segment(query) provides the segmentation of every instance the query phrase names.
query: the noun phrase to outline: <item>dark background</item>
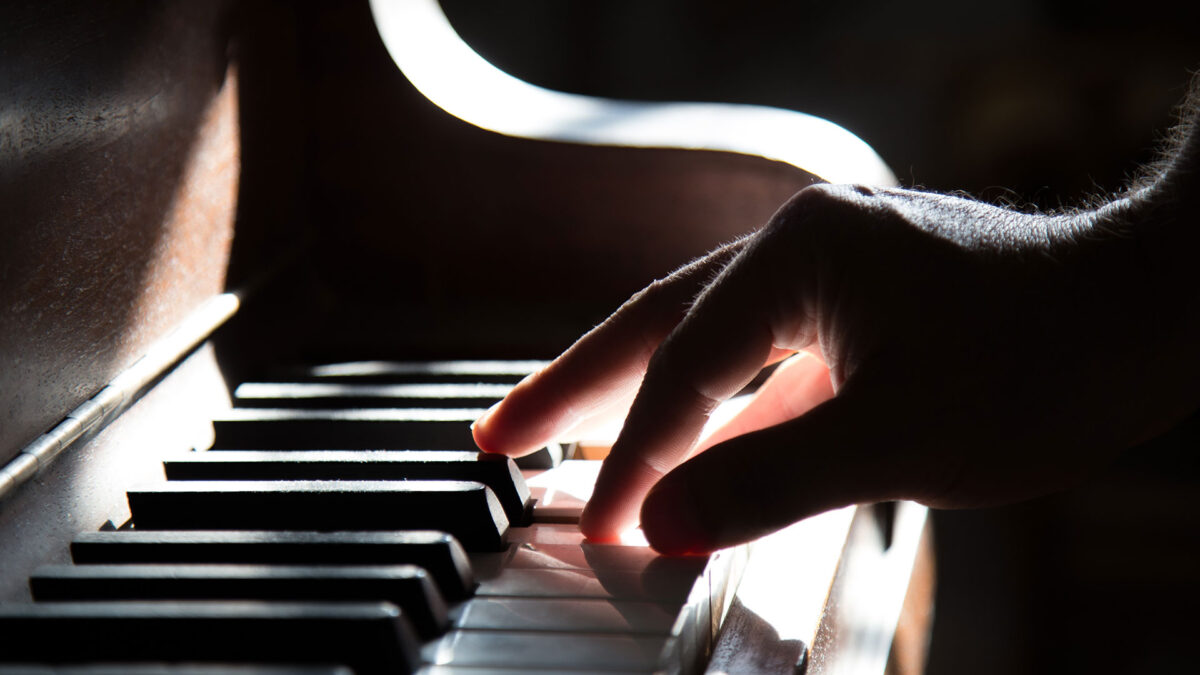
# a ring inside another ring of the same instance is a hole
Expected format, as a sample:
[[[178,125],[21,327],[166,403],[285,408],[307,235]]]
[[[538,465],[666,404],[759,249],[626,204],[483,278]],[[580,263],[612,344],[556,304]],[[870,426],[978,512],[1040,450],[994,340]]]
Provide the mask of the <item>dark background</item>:
[[[448,0],[442,4],[461,35],[495,65],[530,82],[560,90],[620,98],[746,102],[798,110],[830,119],[862,137],[882,155],[903,183],[942,190],[957,189],[1053,205],[1101,190],[1115,190],[1138,162],[1147,158],[1157,136],[1170,126],[1173,108],[1187,87],[1189,69],[1200,67],[1199,4],[1158,0],[1134,3],[1021,0],[975,3],[956,0],[818,2],[686,0],[614,0],[602,3],[521,0],[499,3]]]
[[[612,0],[602,3],[520,0],[497,3],[445,0],[446,12],[467,41],[499,67],[533,83],[560,90],[619,98],[745,102],[796,109],[835,121],[873,145],[905,185],[940,190],[964,190],[990,200],[1056,209],[1120,189],[1170,128],[1192,70],[1200,65],[1200,3],[1019,0],[984,3],[938,0],[823,3],[758,0]],[[1073,491],[1010,507],[934,514],[939,560],[939,594],[929,673],[1195,672],[1191,652],[1200,624],[1194,609],[1200,601],[1200,481],[1195,420],[1165,438],[1127,453],[1119,463]]]

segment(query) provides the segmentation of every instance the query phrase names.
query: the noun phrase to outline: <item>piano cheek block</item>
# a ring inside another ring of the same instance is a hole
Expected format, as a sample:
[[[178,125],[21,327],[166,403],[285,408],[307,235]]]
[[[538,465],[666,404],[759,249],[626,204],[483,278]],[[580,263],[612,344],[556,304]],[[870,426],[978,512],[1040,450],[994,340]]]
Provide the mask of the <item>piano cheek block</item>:
[[[136,528],[148,530],[294,530],[317,531],[361,530],[440,530],[455,536],[468,551],[502,551],[509,523],[495,494],[483,484],[463,481],[177,481],[146,486],[128,491],[127,497]]]

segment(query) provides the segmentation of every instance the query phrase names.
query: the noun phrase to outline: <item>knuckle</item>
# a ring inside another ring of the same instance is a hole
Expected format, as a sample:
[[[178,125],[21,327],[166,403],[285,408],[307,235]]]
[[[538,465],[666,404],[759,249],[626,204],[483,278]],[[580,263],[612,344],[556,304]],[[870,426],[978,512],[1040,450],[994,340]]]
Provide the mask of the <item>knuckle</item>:
[[[788,222],[801,222],[815,219],[827,214],[843,209],[846,205],[841,186],[826,184],[821,184],[808,187],[798,192],[780,209],[779,216]]]
[[[722,401],[721,391],[714,391],[703,383],[721,378],[703,363],[694,358],[686,346],[681,350],[678,340],[669,339],[650,356],[647,371],[647,380],[654,388],[656,395],[676,401],[686,409],[700,411],[708,416]]]
[[[787,207],[801,208],[807,211],[837,211],[859,209],[869,202],[878,201],[878,196],[875,189],[867,186],[852,184],[818,184],[806,188],[797,193],[788,203]]]
[[[888,213],[890,198],[881,191],[867,186],[820,184],[808,187],[795,194],[777,213],[768,225],[768,229],[798,246],[813,246],[828,247],[879,221],[879,216]]]

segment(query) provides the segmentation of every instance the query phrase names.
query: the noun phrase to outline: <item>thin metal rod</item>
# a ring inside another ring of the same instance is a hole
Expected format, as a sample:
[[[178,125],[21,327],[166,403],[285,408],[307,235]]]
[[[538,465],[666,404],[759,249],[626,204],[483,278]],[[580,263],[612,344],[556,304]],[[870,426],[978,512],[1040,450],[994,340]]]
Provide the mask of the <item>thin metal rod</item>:
[[[48,467],[61,453],[86,436],[90,438],[106,427],[140,398],[148,386],[186,356],[236,313],[240,304],[239,296],[234,293],[223,293],[208,300],[189,316],[174,330],[153,344],[136,362],[120,373],[96,394],[72,411],[54,427],[24,447],[19,454],[0,470],[0,501],[11,494],[20,486]]]

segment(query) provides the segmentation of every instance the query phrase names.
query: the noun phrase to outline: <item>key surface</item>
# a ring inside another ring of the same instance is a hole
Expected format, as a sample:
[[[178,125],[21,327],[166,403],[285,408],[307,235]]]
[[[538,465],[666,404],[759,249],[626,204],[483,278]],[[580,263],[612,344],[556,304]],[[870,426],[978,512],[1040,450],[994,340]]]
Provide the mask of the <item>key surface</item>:
[[[235,389],[234,399],[238,407],[295,408],[325,408],[329,409],[373,407],[464,408],[488,408],[512,390],[512,385],[476,382],[466,383],[434,383],[378,384],[325,382],[244,382]]]
[[[677,662],[678,645],[674,638],[667,636],[586,634],[565,634],[506,631],[453,631],[422,648],[423,660],[436,665],[566,670],[578,669],[596,671],[610,670],[647,672],[657,669],[662,664]]]
[[[464,633],[487,632],[528,632],[532,635],[552,636],[557,635],[586,641],[596,636],[608,634],[618,638],[651,637],[670,645],[671,656],[664,662],[672,672],[695,672],[702,664],[713,638],[712,608],[705,593],[696,592],[685,603],[590,599],[510,598],[475,598],[455,612],[455,629]],[[559,660],[554,669],[565,669],[593,667],[650,668],[650,663],[626,663],[620,666],[576,660],[570,652],[564,652],[552,658]],[[481,665],[509,665],[506,661],[492,660],[490,656],[460,656],[449,663]],[[477,643],[458,645],[464,650],[480,648]]]
[[[426,665],[417,671],[417,675],[530,675],[530,670],[521,668],[511,668],[499,666],[478,667],[466,666],[436,665]],[[552,672],[564,675],[651,675],[651,670],[600,670],[584,668],[575,669],[555,668]]]
[[[395,450],[418,449],[478,451],[468,426],[484,412],[485,408],[407,408],[347,409],[233,408],[214,421],[214,448],[255,449],[303,449],[314,450],[337,449],[386,449]]]
[[[559,569],[505,569],[493,578],[481,579],[476,592],[476,597],[543,597],[566,598],[632,599],[683,603],[687,599],[697,581],[697,575],[648,572],[641,573],[622,570],[606,571]]]
[[[38,568],[30,578],[31,595],[36,601],[119,600],[261,600],[334,601],[380,600],[399,606],[422,638],[430,639],[444,631],[449,625],[446,605],[425,570],[411,565],[358,567],[278,565],[216,565],[141,564],[137,565],[51,565]]]
[[[658,554],[648,547],[584,542],[578,544],[545,544],[513,543],[505,552],[483,553],[472,556],[472,564],[479,578],[493,578],[505,569],[566,569],[608,571],[655,572],[697,575],[704,569],[708,559],[698,556],[665,557]]]
[[[310,531],[436,529],[453,534],[467,550],[504,550],[508,521],[493,491],[479,483],[463,481],[173,481],[142,486],[126,493],[136,528],[152,530],[301,530]]]
[[[595,460],[584,460],[574,459],[562,462],[557,466],[528,477],[527,482],[536,501],[532,516],[535,522],[577,524],[583,509],[591,495],[602,462]]]
[[[510,541],[519,544],[561,544],[566,545],[583,543],[585,540],[577,525],[572,525],[556,523],[536,523],[527,527],[512,527],[509,533]]]
[[[177,531],[121,530],[82,533],[71,544],[72,559],[77,563],[192,563],[342,565],[385,565],[410,564],[419,566],[428,571],[444,597],[450,601],[461,600],[469,596],[475,585],[470,563],[460,543],[449,534],[434,531],[374,532],[236,531]]]
[[[534,360],[445,360],[441,361],[363,361],[335,363],[298,368],[290,371],[299,379],[330,381],[390,382],[394,383],[413,382],[474,382],[515,384],[529,374],[545,367],[550,362]]]
[[[218,452],[191,452],[163,461],[166,477],[170,480],[466,480],[485,484],[496,494],[510,522],[519,523],[525,521],[530,503],[530,492],[522,475],[512,459],[501,455],[471,452],[439,451],[243,451],[225,450]]]
[[[28,663],[49,658],[61,663],[140,661],[266,663],[334,663],[347,665],[359,674],[409,673],[419,664],[417,643],[399,609],[388,603],[203,602],[54,602],[0,606],[0,635],[5,636],[0,661]]]
[[[477,667],[467,666],[435,665],[426,665],[417,671],[417,675],[530,675],[530,670],[521,668],[511,668],[500,666]],[[662,671],[617,669],[598,670],[584,667],[567,669],[559,667],[550,671],[564,675],[649,675],[653,672],[657,675],[661,675]]]
[[[723,552],[711,557],[659,557],[644,546],[585,543],[575,527],[551,524],[535,524],[526,528],[514,528],[514,542],[507,552],[472,556],[477,578],[481,579],[480,593],[455,616],[460,623],[473,619],[465,607],[479,606],[485,613],[477,617],[479,624],[456,623],[456,628],[467,630],[503,630],[502,622],[517,621],[516,626],[540,631],[555,630],[546,626],[560,625],[564,631],[588,633],[628,631],[631,621],[642,622],[634,625],[649,632],[669,628],[686,673],[701,663],[713,639],[713,617],[721,615],[726,587],[740,557],[737,551]],[[586,612],[576,619],[569,614],[571,605],[590,606],[590,615]],[[654,604],[662,610],[658,616],[634,613]],[[613,612],[602,603],[631,610],[627,613]],[[503,564],[492,566],[497,557],[503,559]],[[499,605],[484,604],[495,600]]]
[[[597,599],[513,598],[475,598],[454,609],[453,624],[455,629],[601,633],[666,635],[670,633],[681,610],[679,603]]]

